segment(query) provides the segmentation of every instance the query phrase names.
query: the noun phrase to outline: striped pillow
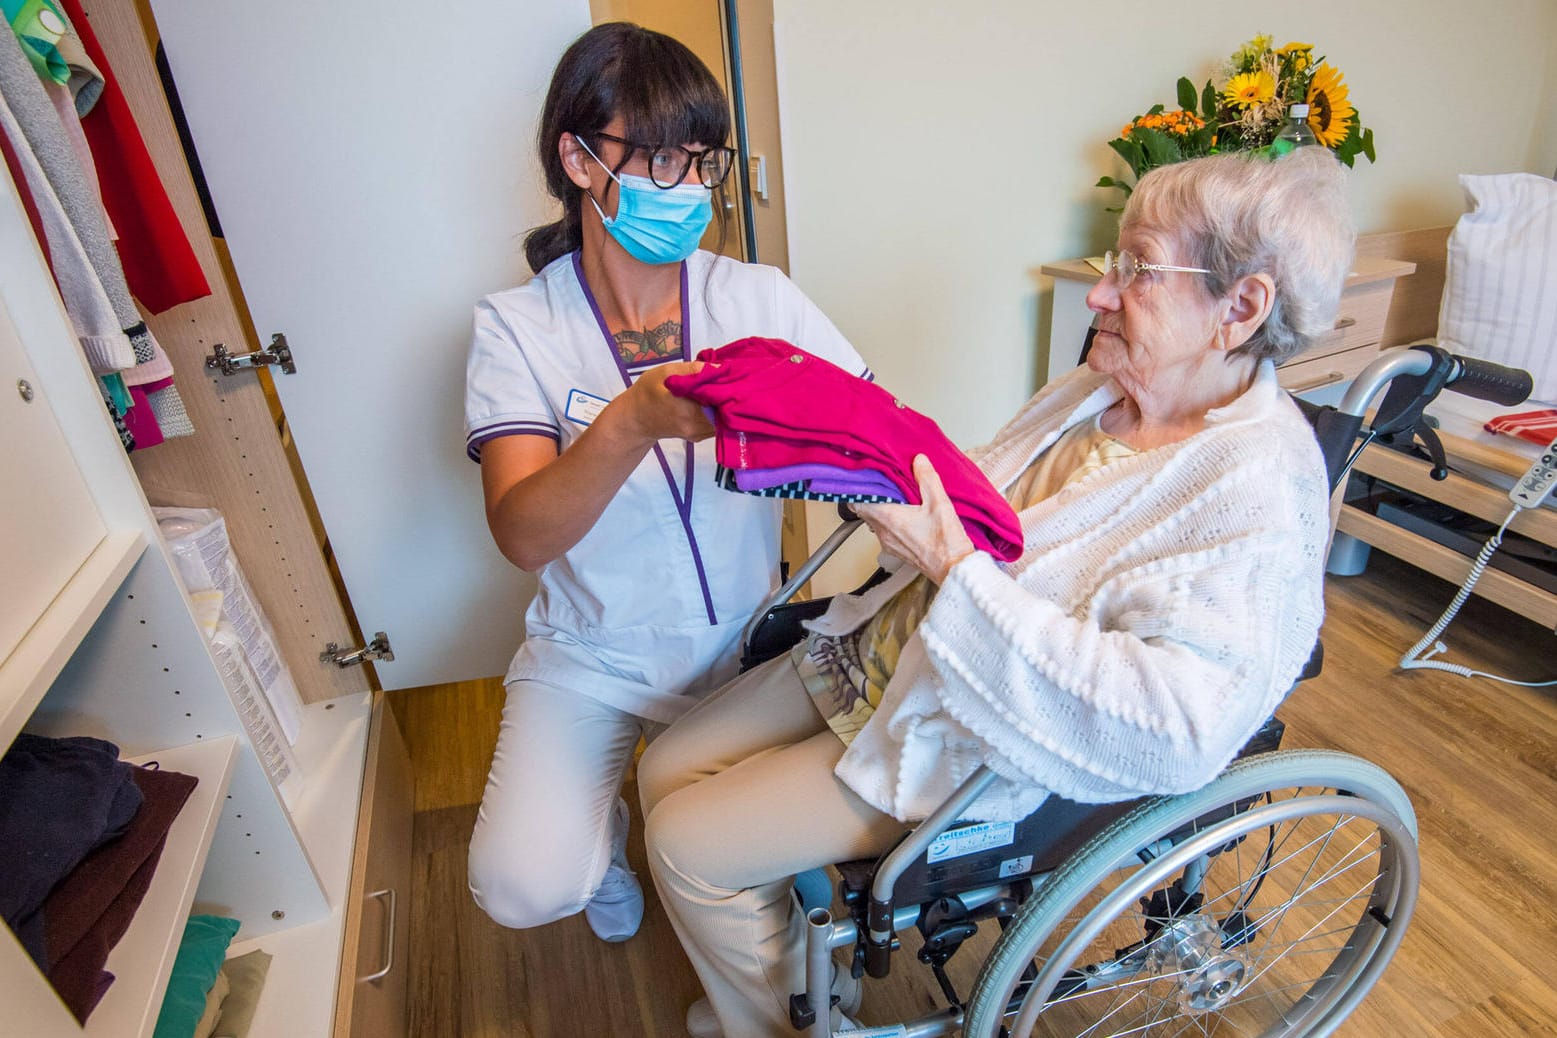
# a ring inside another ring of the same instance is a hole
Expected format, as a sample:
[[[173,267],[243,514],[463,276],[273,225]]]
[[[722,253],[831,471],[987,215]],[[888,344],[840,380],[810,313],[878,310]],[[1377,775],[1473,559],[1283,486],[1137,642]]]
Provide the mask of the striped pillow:
[[[1459,220],[1449,239],[1446,278],[1439,317],[1438,340],[1446,349],[1529,370],[1534,379],[1533,400],[1557,403],[1557,182],[1531,173],[1487,175],[1461,175],[1459,180],[1471,209]]]

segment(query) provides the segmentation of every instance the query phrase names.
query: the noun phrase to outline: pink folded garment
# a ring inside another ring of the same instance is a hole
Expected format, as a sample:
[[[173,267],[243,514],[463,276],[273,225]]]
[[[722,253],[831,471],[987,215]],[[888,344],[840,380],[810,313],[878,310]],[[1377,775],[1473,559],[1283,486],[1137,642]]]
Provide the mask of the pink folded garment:
[[[718,462],[733,470],[770,469],[819,463],[851,471],[876,470],[895,484],[909,505],[921,502],[911,463],[916,455],[925,454],[936,470],[974,546],[1006,562],[1022,555],[1022,532],[1015,511],[978,468],[941,431],[934,421],[900,403],[886,390],[780,339],[746,338],[696,355],[706,366],[697,373],[666,378],[668,391],[714,408]]]
[[[1492,433],[1514,435],[1542,446],[1547,446],[1557,439],[1557,409],[1543,409],[1499,416],[1485,423],[1485,429]]]

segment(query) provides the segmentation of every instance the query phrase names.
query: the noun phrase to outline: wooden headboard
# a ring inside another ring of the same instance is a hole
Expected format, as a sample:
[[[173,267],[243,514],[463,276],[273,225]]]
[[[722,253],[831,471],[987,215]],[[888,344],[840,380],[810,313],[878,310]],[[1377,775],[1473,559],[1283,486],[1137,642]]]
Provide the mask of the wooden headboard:
[[[1433,338],[1436,334],[1440,302],[1445,276],[1447,241],[1452,225],[1410,231],[1390,232],[1358,236],[1357,256],[1404,260],[1416,263],[1416,272],[1399,280],[1396,285],[1381,343],[1385,348]]]

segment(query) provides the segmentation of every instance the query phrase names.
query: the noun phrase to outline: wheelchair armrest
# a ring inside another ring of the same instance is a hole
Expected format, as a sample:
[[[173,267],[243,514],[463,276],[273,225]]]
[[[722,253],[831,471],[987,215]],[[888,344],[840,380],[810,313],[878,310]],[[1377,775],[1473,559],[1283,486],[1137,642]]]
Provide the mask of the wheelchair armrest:
[[[790,650],[805,637],[803,622],[821,615],[829,606],[831,598],[773,605],[756,618],[742,647],[740,670],[744,672]]]

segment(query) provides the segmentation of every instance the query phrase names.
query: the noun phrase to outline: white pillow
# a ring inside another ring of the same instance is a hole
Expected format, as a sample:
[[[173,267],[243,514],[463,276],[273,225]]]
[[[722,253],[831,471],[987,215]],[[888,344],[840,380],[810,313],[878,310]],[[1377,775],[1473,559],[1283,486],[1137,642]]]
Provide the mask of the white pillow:
[[[1557,401],[1557,182],[1532,173],[1459,176],[1470,209],[1458,222],[1449,238],[1445,285],[1439,317],[1438,341],[1446,349],[1529,370],[1536,385],[1531,399],[1547,402]]]

